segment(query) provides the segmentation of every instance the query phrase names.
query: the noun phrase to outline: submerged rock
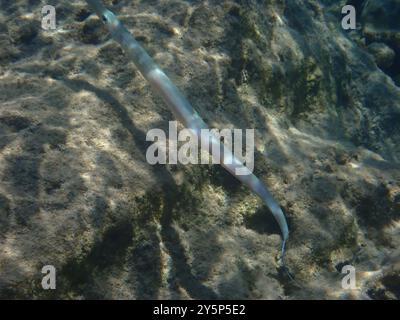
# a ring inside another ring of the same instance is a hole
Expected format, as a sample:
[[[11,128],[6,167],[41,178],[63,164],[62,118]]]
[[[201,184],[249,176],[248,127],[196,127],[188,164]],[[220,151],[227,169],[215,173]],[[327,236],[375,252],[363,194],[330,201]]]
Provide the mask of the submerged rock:
[[[361,13],[362,32],[369,43],[376,42],[380,43],[378,48],[376,44],[372,49],[373,53],[377,60],[378,65],[384,69],[395,81],[399,85],[397,79],[400,74],[400,2],[397,0],[371,0],[363,2],[362,15]],[[383,48],[381,43],[384,43],[388,48]]]
[[[387,41],[391,41],[399,46],[400,46],[400,24],[399,20],[400,12],[400,4],[398,0],[369,0],[364,2],[361,16],[361,20],[363,27],[363,31],[371,40],[380,41],[384,40]]]
[[[383,69],[387,69],[391,67],[393,65],[395,58],[395,54],[394,50],[390,48],[390,47],[383,43],[379,43],[375,42],[371,44],[368,47],[369,52],[374,56],[375,61],[379,67]]]
[[[392,1],[370,1],[370,8],[360,0],[357,8],[369,10],[362,14],[359,42],[341,28],[340,6],[347,1],[241,1],[139,1],[114,6],[111,1],[104,1],[115,12],[188,98],[194,107],[210,126],[216,128],[254,128],[256,133],[255,170],[281,204],[288,217],[291,236],[288,244],[287,265],[302,289],[298,288],[281,268],[279,257],[280,243],[279,228],[259,199],[218,166],[183,165],[151,166],[146,161],[146,133],[153,128],[168,129],[168,121],[173,119],[166,106],[153,93],[116,43],[108,41],[109,37],[100,20],[89,15],[84,1],[59,1],[57,8],[62,8],[57,32],[31,31],[32,22],[17,27],[14,22],[31,12],[40,12],[39,2],[19,0],[17,6],[1,6],[0,24],[6,32],[0,39],[8,47],[0,50],[0,298],[114,298],[277,299],[398,298],[398,291],[390,284],[398,282],[399,233],[400,157],[400,89],[376,64],[368,49],[374,51],[379,66],[396,71],[398,50],[382,36],[396,30],[368,12],[382,2],[385,14],[392,14],[385,6]],[[350,293],[341,286],[341,268],[348,264],[355,266],[360,285]],[[57,268],[57,291],[44,291],[41,287],[41,269],[48,263]],[[369,281],[371,273],[380,270],[382,277]]]

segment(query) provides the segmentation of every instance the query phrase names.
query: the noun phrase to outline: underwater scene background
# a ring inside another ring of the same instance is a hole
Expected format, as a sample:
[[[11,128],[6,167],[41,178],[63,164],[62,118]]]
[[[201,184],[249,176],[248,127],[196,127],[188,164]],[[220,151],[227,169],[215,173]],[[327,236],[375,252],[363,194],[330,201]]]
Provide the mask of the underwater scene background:
[[[281,237],[279,227],[261,199],[218,165],[149,165],[146,160],[146,133],[153,128],[168,130],[168,121],[175,120],[162,100],[155,95],[145,80],[85,1],[0,0],[0,299],[400,299],[400,0],[309,1],[291,0],[103,0],[104,4],[113,11],[184,94],[211,128],[255,128],[255,173],[268,187],[282,207],[288,220],[290,236],[287,246],[286,264],[293,278],[283,269],[280,259]],[[348,31],[342,29],[342,6],[353,5],[357,11],[357,29]],[[57,271],[57,290],[42,290],[43,265],[53,265]],[[57,29],[42,30],[43,5],[54,5],[57,13]],[[356,272],[356,287],[350,290],[342,287],[342,267],[352,265]]]

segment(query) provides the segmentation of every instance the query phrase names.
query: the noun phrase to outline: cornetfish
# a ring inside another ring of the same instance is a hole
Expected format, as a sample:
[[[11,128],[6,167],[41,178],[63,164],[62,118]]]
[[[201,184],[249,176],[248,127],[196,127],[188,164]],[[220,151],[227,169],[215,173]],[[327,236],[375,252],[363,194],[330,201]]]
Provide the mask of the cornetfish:
[[[136,66],[155,92],[161,96],[172,112],[175,117],[188,129],[195,138],[200,140],[205,138],[201,130],[209,128],[191,105],[167,76],[157,65],[154,61],[126,28],[111,11],[106,8],[99,0],[85,0],[105,24],[114,40],[118,42],[123,48],[125,52],[133,61]],[[282,260],[284,263],[285,245],[289,236],[289,231],[285,216],[280,206],[273,196],[262,182],[248,169],[247,174],[236,175],[238,168],[242,171],[245,166],[223,143],[212,134],[208,135],[210,150],[213,146],[220,149],[223,158],[220,164],[228,171],[259,196],[270,210],[279,225],[282,235]]]

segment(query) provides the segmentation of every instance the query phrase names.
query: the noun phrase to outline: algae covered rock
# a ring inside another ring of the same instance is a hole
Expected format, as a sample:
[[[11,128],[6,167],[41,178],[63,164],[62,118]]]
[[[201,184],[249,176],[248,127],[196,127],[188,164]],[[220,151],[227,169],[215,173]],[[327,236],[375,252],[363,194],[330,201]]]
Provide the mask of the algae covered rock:
[[[371,44],[368,47],[369,52],[373,55],[377,64],[380,68],[386,69],[390,68],[393,64],[395,59],[395,51],[383,43],[379,43],[375,42]]]
[[[400,72],[400,21],[398,17],[400,16],[400,1],[396,0],[391,0],[377,1],[374,0],[370,1],[364,1],[361,17],[362,31],[363,34],[369,43],[374,42],[381,43],[378,45],[373,45],[372,52],[376,58],[378,65],[382,67],[394,80],[399,86],[399,82],[396,80]],[[383,48],[381,42],[385,44],[387,48]]]
[[[173,117],[161,100],[155,96],[136,68],[111,39],[101,21],[89,12],[85,1],[58,1],[59,19],[55,32],[36,29],[44,1],[1,2],[0,10],[0,98],[0,298],[121,299],[330,299],[397,298],[400,200],[400,88],[376,65],[396,71],[398,52],[395,45],[397,28],[391,18],[398,1],[353,1],[360,13],[359,43],[341,27],[340,7],[347,2],[290,0],[246,1],[105,1],[183,92],[204,120],[213,128],[255,128],[255,174],[263,180],[282,206],[289,220],[290,235],[286,264],[302,289],[291,280],[281,265],[279,228],[261,201],[233,177],[216,165],[150,165],[146,159],[146,133],[153,128],[168,129],[168,123]],[[57,290],[42,290],[42,266],[51,264],[57,269]],[[355,266],[359,282],[356,288],[350,292],[342,287],[342,268],[347,265]],[[374,14],[381,4],[387,19]]]
[[[365,2],[361,16],[361,21],[363,25],[363,30],[366,35],[372,39],[379,40],[392,40],[395,44],[400,45],[400,33],[400,23],[398,18],[400,15],[400,4],[398,0],[370,0]]]

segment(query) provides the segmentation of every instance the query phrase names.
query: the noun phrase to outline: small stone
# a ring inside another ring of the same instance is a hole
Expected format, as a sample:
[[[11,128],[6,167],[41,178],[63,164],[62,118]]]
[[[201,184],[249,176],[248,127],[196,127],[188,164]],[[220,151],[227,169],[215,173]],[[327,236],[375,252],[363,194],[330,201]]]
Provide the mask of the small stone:
[[[325,171],[328,173],[333,173],[334,171],[334,170],[333,166],[329,163],[325,165]]]
[[[27,22],[21,22],[18,26],[14,33],[12,33],[12,38],[18,43],[25,44],[29,44],[38,36],[39,30],[40,27],[36,21],[29,21]]]
[[[374,57],[374,59],[378,67],[385,69],[389,68],[393,65],[395,58],[395,51],[385,44],[384,43],[374,42],[368,46],[368,50]]]
[[[344,165],[348,162],[349,158],[347,154],[343,152],[341,152],[336,155],[336,162],[340,165]]]

